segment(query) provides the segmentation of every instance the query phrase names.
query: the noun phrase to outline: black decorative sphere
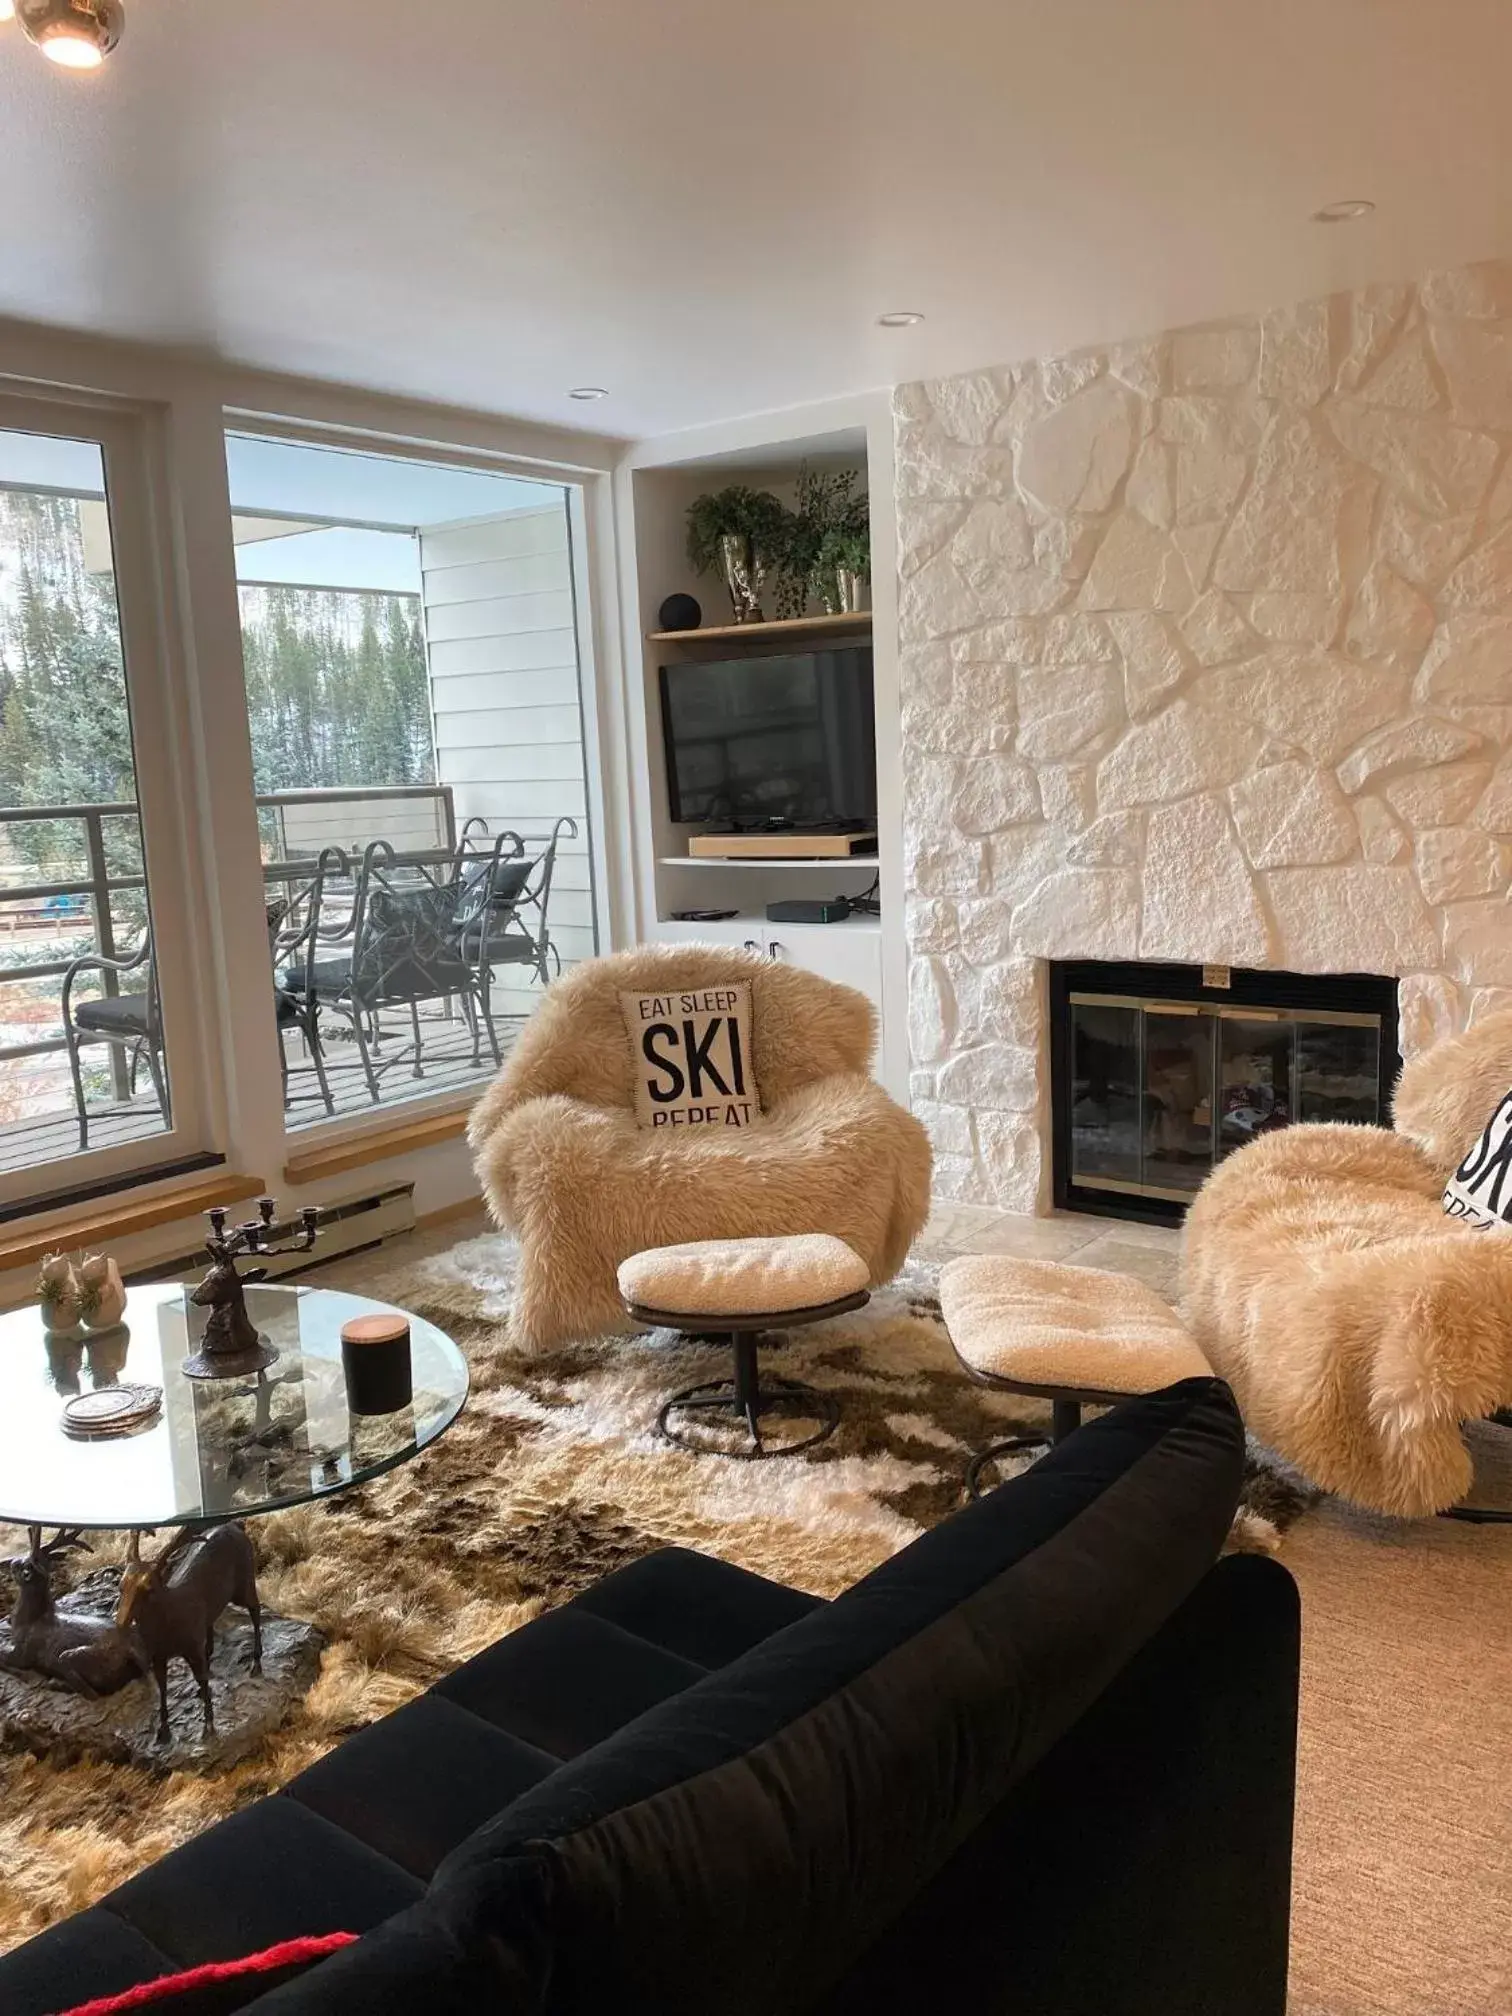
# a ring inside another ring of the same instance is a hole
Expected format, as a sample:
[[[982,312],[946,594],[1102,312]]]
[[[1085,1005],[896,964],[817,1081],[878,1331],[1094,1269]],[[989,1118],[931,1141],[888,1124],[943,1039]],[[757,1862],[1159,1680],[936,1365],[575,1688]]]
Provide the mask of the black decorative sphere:
[[[666,598],[660,607],[658,614],[659,627],[665,631],[685,631],[695,629],[700,626],[702,615],[701,607],[697,599],[687,593],[677,593]]]

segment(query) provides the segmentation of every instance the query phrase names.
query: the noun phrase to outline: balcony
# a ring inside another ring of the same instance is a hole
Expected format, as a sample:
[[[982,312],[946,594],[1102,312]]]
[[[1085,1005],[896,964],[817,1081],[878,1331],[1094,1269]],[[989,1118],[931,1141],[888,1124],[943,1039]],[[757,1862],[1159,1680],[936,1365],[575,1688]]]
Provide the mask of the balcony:
[[[278,1017],[285,1069],[287,1121],[291,1129],[479,1082],[492,1072],[562,959],[552,932],[551,898],[557,848],[577,840],[571,817],[495,835],[476,817],[458,824],[454,792],[447,784],[270,793],[258,798],[268,929],[277,985],[268,1006]],[[146,1027],[155,993],[150,953],[136,966],[69,971],[90,954],[108,962],[128,961],[146,939],[146,904],[137,808],[129,803],[29,807],[0,811],[0,1172],[19,1170],[78,1152],[144,1140],[165,1128],[149,1031],[138,1041],[85,1036],[76,1086],[63,1010],[66,989],[71,1022],[131,1028],[134,1014]],[[452,938],[418,955],[413,937],[395,946],[394,931],[418,910]],[[416,978],[415,957],[454,960]]]

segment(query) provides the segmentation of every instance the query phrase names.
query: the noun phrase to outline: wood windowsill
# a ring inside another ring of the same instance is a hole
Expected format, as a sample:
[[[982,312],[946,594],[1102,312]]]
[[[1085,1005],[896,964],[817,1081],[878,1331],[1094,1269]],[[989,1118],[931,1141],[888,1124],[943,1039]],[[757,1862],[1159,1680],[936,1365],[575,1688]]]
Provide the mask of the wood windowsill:
[[[294,1185],[313,1183],[359,1168],[456,1140],[465,1134],[471,1106],[400,1119],[386,1125],[369,1128],[358,1135],[332,1142],[316,1142],[287,1156],[283,1180]]]
[[[97,1249],[178,1220],[193,1220],[214,1206],[228,1206],[265,1193],[264,1179],[223,1171],[170,1191],[97,1200],[75,1214],[41,1227],[23,1226],[0,1241],[0,1273],[38,1263],[48,1253],[89,1248]]]

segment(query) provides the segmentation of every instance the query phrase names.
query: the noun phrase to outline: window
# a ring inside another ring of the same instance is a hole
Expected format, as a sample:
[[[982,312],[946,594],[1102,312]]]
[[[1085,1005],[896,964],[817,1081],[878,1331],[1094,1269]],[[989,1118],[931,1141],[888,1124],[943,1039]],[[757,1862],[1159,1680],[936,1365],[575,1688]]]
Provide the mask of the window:
[[[492,1074],[550,977],[597,949],[568,491],[472,468],[232,432],[227,443],[248,709],[289,1126],[301,1126],[463,1086]]]
[[[186,1036],[193,1012],[185,894],[186,841],[163,653],[143,437],[135,421],[74,408],[0,400],[0,1202],[94,1182],[123,1169],[167,1164],[204,1150],[203,1099]]]

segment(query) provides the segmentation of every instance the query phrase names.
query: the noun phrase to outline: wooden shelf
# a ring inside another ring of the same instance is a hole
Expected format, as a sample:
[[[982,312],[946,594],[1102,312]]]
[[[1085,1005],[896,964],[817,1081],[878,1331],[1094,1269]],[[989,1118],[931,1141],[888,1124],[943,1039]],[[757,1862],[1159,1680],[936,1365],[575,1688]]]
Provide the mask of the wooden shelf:
[[[680,631],[654,631],[647,633],[647,641],[658,643],[689,643],[705,641],[756,641],[773,636],[796,641],[806,637],[821,638],[840,632],[870,632],[873,612],[869,611],[703,627]]]
[[[706,870],[818,870],[877,869],[880,858],[874,854],[820,857],[697,857],[682,855],[659,857],[659,865],[696,868]]]

